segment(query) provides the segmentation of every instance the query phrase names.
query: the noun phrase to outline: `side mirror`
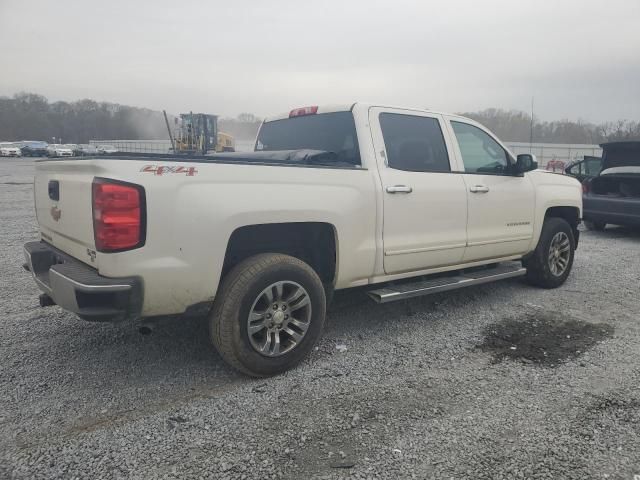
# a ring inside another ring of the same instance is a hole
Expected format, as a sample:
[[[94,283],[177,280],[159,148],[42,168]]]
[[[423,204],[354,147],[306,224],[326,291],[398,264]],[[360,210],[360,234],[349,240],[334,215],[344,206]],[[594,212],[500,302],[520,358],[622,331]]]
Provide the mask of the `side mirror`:
[[[538,166],[535,155],[529,154],[518,154],[515,169],[516,174],[523,174],[526,172],[534,170],[538,168]]]

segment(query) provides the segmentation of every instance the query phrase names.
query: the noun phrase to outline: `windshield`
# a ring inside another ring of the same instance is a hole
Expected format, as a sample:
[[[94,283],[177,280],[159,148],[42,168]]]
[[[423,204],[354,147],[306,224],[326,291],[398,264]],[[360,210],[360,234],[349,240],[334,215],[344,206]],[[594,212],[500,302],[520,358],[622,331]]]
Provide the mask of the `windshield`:
[[[256,151],[298,150],[302,149],[317,150],[332,152],[336,154],[337,160],[347,162],[354,165],[360,165],[360,157],[354,120],[352,112],[335,112],[315,115],[309,115],[267,122],[263,124],[259,132],[255,147]]]

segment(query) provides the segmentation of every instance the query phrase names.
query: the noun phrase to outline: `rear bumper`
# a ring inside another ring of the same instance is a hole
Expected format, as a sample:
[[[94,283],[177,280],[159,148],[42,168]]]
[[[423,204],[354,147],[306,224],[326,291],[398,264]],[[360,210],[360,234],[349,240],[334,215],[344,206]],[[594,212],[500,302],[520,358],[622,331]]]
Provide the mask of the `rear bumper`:
[[[142,281],[136,277],[110,278],[99,275],[96,270],[41,241],[25,243],[24,248],[26,262],[25,267],[31,272],[38,287],[56,303],[63,308],[76,314],[83,319],[94,321],[115,321],[132,320],[140,316],[143,296]]]
[[[605,195],[595,195],[592,194],[583,196],[583,219],[587,221],[608,223],[612,224],[633,226],[640,225],[640,199],[631,197],[609,197]]]

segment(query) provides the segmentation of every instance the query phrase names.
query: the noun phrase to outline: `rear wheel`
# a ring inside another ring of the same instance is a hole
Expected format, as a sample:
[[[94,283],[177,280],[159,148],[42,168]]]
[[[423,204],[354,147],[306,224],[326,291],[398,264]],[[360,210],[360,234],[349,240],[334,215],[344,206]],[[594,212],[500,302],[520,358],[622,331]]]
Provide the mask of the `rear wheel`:
[[[308,264],[291,256],[279,254],[259,254],[246,259],[232,269],[224,279],[218,293],[210,318],[210,331],[212,342],[225,361],[238,370],[251,376],[262,377],[278,374],[298,364],[310,351],[322,333],[325,318],[326,304],[325,292],[320,278]]]
[[[523,263],[527,270],[526,280],[533,285],[545,288],[557,288],[565,282],[571,270],[574,258],[575,241],[572,229],[568,222],[562,218],[550,217],[545,220],[537,247],[532,256]]]

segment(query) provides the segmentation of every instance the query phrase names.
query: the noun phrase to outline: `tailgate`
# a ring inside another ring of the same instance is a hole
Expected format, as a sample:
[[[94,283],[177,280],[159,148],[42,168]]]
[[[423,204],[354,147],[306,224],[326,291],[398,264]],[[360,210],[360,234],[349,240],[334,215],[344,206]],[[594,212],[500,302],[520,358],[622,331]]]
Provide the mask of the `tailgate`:
[[[92,181],[102,170],[91,160],[52,160],[37,162],[34,183],[35,208],[42,239],[75,258],[97,268],[93,229],[92,198]]]

